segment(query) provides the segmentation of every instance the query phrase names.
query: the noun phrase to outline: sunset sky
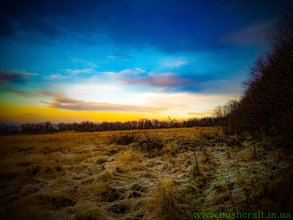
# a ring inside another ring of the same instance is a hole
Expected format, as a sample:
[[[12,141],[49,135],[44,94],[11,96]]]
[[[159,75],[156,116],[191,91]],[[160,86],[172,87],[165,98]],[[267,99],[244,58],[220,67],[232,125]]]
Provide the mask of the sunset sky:
[[[215,106],[224,104],[230,99],[241,96],[243,89],[240,84],[248,77],[249,69],[262,52],[267,51],[265,32],[272,31],[275,24],[289,8],[290,1],[267,1],[247,0],[243,1],[209,0],[102,0],[85,1],[75,0],[15,1],[1,2],[0,12],[0,123],[12,124],[31,123],[50,121],[54,123],[90,121],[120,121],[137,120],[142,118],[155,119],[168,119],[168,117],[179,119],[204,116],[212,113]]]

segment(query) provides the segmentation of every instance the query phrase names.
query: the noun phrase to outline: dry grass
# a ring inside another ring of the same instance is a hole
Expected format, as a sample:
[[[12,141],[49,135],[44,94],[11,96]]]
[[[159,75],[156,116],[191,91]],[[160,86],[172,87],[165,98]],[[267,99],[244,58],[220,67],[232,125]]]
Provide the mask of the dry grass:
[[[236,209],[240,211],[266,210],[287,211],[292,210],[293,196],[292,189],[293,175],[290,166],[292,158],[288,152],[284,152],[278,148],[268,148],[268,144],[258,143],[256,159],[252,151],[252,144],[248,139],[241,142],[235,136],[225,137],[221,127],[207,128],[166,129],[130,132],[61,133],[52,135],[18,136],[0,137],[0,197],[0,219],[130,219],[193,219],[193,212],[216,212],[221,211],[232,212]],[[195,152],[198,165],[195,162]]]
[[[157,183],[153,190],[153,196],[148,202],[146,205],[146,209],[149,211],[147,219],[162,220],[175,220],[180,219],[180,215],[178,206],[178,202],[175,197],[174,194],[174,190],[173,186],[174,184],[174,180],[172,179],[165,179],[167,180],[160,181]]]
[[[136,151],[131,148],[132,149],[128,149],[130,150],[120,152],[118,156],[117,157],[116,161],[119,162],[136,161],[140,162],[143,161],[143,156],[141,152],[140,151]]]

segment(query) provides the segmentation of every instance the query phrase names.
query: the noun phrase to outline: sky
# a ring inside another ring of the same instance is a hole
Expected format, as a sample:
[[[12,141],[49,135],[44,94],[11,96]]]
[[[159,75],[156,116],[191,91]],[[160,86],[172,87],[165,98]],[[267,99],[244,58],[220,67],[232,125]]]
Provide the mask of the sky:
[[[138,120],[142,118],[168,120],[168,116],[177,120],[211,115],[216,105],[223,105],[230,99],[239,98],[243,92],[242,82],[247,79],[250,69],[258,57],[269,49],[265,34],[272,32],[279,19],[286,13],[291,4],[289,0],[270,1],[246,0],[167,0],[74,0],[14,1],[1,2],[0,11],[0,123],[12,124],[33,123],[48,121],[53,123],[91,121],[97,122]]]

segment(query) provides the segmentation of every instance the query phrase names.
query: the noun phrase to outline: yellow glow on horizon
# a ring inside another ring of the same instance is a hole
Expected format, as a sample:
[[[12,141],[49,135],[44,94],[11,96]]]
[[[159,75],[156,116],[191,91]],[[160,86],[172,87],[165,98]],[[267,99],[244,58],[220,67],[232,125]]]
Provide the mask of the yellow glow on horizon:
[[[52,123],[71,122],[75,122],[79,123],[83,121],[88,121],[101,122],[106,121],[111,122],[118,121],[122,122],[143,119],[143,118],[163,120],[168,120],[168,115],[173,119],[178,119],[176,120],[186,119],[194,117],[202,117],[212,115],[212,109],[223,100],[230,98],[226,95],[212,95],[190,94],[183,93],[179,94],[167,94],[147,93],[135,98],[138,102],[134,105],[138,107],[142,106],[145,107],[158,108],[164,106],[170,109],[153,112],[109,111],[77,111],[53,108],[45,106],[41,106],[33,102],[27,102],[27,105],[20,104],[0,103],[0,121],[8,123],[38,123],[46,121],[51,121]]]
[[[23,123],[38,123],[46,121],[51,121],[52,123],[69,122],[77,122],[79,123],[86,120],[91,121],[99,122],[106,121],[119,121],[123,122],[127,121],[138,120],[143,118],[154,119],[162,119],[161,115],[157,113],[141,112],[120,112],[116,111],[106,112],[81,111],[77,111],[58,109],[44,107],[28,106],[22,106],[7,104],[0,103],[0,121],[4,122]],[[167,116],[163,117],[166,118]]]

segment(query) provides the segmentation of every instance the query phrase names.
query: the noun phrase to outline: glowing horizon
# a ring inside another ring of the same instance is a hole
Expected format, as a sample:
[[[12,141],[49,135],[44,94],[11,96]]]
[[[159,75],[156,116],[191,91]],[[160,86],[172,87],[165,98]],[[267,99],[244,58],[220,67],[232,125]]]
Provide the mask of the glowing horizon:
[[[204,1],[175,1],[169,2],[143,1],[138,4],[136,1],[98,1],[93,3],[81,1],[66,1],[60,2],[50,1],[50,4],[43,1],[32,4],[26,4],[19,8],[8,2],[0,10],[3,15],[1,22],[3,29],[0,33],[0,107],[0,123],[36,123],[49,121],[53,123],[91,121],[99,122],[106,121],[130,121],[145,118],[151,119],[168,120],[168,115],[179,120],[212,115],[215,106],[225,104],[228,100],[240,96],[242,92],[241,84],[245,79],[253,62],[266,47],[265,33],[271,30],[275,21],[281,16],[288,6],[285,0],[283,5],[270,0],[264,4],[253,1],[226,3],[218,2],[208,3]],[[258,13],[261,5],[262,13]]]

